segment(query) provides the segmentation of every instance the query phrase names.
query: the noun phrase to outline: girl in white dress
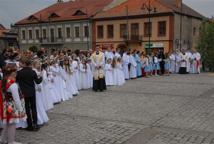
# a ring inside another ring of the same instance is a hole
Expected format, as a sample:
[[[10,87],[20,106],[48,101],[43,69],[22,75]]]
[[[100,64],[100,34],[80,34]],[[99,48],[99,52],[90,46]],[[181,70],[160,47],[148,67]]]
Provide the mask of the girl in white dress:
[[[49,87],[49,81],[48,74],[46,68],[47,70],[47,66],[46,65],[42,65],[42,74],[43,80],[42,85],[42,89],[44,92],[44,98],[45,98],[47,102],[46,106],[46,110],[49,110],[53,108],[54,106],[53,107],[54,102],[52,94],[50,90],[49,89],[50,85]]]
[[[42,84],[35,84],[36,92],[36,105],[37,111],[38,125],[42,125],[47,122],[48,122],[49,119],[48,118],[45,107],[46,103],[45,105],[46,102],[44,98],[44,91],[42,91]],[[41,66],[39,61],[37,60],[35,60],[33,64],[33,70],[38,74],[36,75],[41,75]]]
[[[87,84],[89,84],[88,79],[88,74],[87,74],[89,69],[89,65],[87,63],[85,59],[82,59],[82,62],[80,64],[80,83],[81,89],[88,89],[91,87]]]
[[[69,58],[67,56],[64,60],[63,66],[61,70],[62,70],[61,73],[63,77],[63,78],[65,81],[67,96],[69,98],[73,98],[73,95],[77,95],[78,93],[78,91],[75,85],[74,80],[72,77],[73,73],[73,71],[71,67]]]
[[[117,66],[118,72],[118,76],[119,82],[118,80],[118,85],[123,85],[125,82],[125,76],[123,70],[122,64],[122,60],[119,56],[117,59]]]
[[[53,91],[54,91],[55,96],[56,100],[55,98],[55,103],[57,103],[61,102],[62,99],[61,98],[60,91],[58,85],[59,85],[58,82],[58,70],[57,66],[56,61],[52,61],[50,64],[49,70],[49,74],[53,75],[51,77],[51,84],[52,82],[51,86]]]
[[[69,59],[70,61],[69,62],[71,71],[72,71],[71,79],[74,91],[74,92],[73,96],[77,96],[79,94],[78,89],[78,87],[76,81],[76,75],[74,73],[74,69],[72,68],[76,66],[73,66],[73,61],[70,57]]]
[[[105,65],[105,75],[106,85],[109,86],[113,86],[114,84],[113,71],[112,64],[112,60],[110,59],[108,59],[106,64]]]
[[[72,60],[73,58],[72,65],[73,73],[75,81],[76,86],[78,89],[79,91],[80,89],[80,81],[79,76],[80,78],[79,73],[79,64],[77,58],[76,60],[76,55],[72,55]]]
[[[130,72],[130,78],[133,79],[137,78],[137,71],[136,67],[137,69],[137,64],[133,55],[134,54],[130,55],[130,65],[131,63]]]
[[[92,65],[91,59],[88,59],[87,62],[87,66],[88,70],[87,73],[88,83],[88,87],[91,88],[93,87],[93,78]]]
[[[120,58],[118,62],[117,56],[116,58],[115,56],[112,63],[113,71],[114,85],[120,86],[124,84],[125,82],[125,76],[122,70],[123,70],[121,63],[121,62]]]

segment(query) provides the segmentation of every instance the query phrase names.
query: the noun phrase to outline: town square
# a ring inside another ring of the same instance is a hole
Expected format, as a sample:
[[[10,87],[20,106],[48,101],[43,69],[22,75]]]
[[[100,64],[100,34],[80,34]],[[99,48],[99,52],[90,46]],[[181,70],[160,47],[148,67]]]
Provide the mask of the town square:
[[[0,144],[214,144],[214,124],[213,120],[214,100],[214,14],[212,10],[213,1],[187,0],[49,0],[45,1],[39,0],[32,1],[22,0],[18,3],[14,3],[15,0],[0,0],[0,115]]]

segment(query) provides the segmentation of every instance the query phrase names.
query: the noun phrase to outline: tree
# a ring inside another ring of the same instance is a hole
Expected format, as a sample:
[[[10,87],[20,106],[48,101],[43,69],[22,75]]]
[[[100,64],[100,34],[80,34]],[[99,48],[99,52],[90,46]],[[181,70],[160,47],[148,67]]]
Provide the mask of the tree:
[[[200,33],[200,37],[198,43],[197,50],[201,53],[202,57],[202,61],[204,68],[209,70],[210,71],[214,71],[214,23],[207,22],[203,22]]]
[[[29,48],[29,52],[30,51],[34,53],[37,53],[38,51],[38,47],[36,46],[32,46]]]

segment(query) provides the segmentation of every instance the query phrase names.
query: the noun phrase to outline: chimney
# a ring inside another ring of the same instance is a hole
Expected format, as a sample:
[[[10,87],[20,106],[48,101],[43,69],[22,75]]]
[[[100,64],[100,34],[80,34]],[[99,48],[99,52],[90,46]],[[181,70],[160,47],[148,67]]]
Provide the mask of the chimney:
[[[63,2],[63,0],[57,0],[58,4],[59,3]]]
[[[182,0],[176,0],[176,7],[180,8],[182,5]]]

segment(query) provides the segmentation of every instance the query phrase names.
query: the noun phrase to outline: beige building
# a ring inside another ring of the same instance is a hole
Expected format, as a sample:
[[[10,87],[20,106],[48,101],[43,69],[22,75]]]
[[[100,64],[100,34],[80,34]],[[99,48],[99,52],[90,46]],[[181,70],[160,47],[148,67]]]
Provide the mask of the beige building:
[[[190,49],[196,46],[200,28],[203,16],[184,4],[181,4],[181,0],[150,0],[150,2],[147,0],[127,0],[122,4],[106,10],[99,13],[94,17],[94,32],[93,45],[101,45],[104,49],[108,47],[119,48],[124,48],[125,46],[129,49],[136,50],[145,51],[148,53],[157,51],[162,48],[166,53],[180,48],[185,49]]]

